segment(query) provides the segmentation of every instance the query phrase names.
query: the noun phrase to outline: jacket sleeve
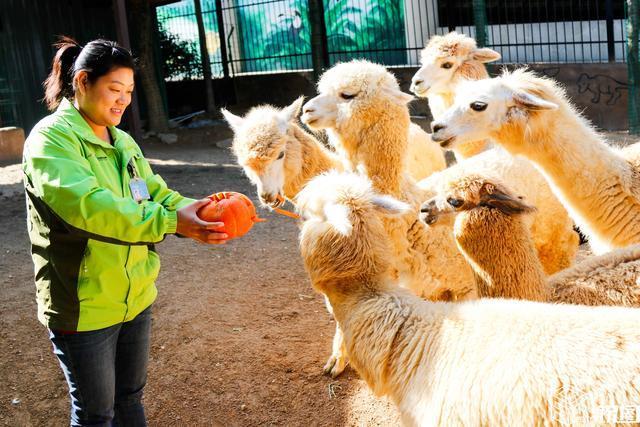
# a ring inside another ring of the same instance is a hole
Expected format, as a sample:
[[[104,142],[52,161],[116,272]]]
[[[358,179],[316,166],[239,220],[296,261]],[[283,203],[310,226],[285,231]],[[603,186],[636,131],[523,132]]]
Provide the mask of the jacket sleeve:
[[[32,132],[25,145],[24,168],[27,189],[33,191],[34,195],[43,201],[53,213],[67,225],[70,232],[83,234],[92,239],[121,244],[145,244],[156,243],[163,240],[166,234],[175,233],[177,224],[177,213],[166,208],[159,202],[144,202],[139,204],[129,197],[120,197],[108,189],[100,187],[87,159],[82,154],[82,149],[79,142],[63,130],[54,128]]]
[[[153,173],[150,165],[146,159],[143,156],[140,160],[143,169],[142,173],[146,182],[150,194],[155,202],[159,203],[169,210],[175,211],[196,201],[196,200],[182,196],[181,194],[176,191],[169,189],[167,185],[161,176]]]

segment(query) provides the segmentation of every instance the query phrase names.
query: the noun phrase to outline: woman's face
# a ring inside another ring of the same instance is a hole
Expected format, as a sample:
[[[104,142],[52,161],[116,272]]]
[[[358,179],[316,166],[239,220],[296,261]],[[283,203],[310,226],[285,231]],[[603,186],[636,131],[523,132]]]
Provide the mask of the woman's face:
[[[81,112],[94,124],[100,126],[115,126],[119,124],[121,120],[125,110],[130,103],[132,94],[134,87],[134,74],[132,69],[123,67],[113,69],[113,70],[102,76],[92,83],[86,81],[86,73],[78,73],[78,80],[76,98]]]

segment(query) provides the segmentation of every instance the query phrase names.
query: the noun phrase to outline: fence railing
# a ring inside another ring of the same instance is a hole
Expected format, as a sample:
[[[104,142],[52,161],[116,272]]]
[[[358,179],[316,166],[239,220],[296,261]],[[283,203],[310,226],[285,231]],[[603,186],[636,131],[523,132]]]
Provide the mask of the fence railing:
[[[365,58],[391,66],[419,64],[419,52],[431,36],[455,30],[478,38],[479,42],[500,52],[504,63],[577,63],[622,62],[626,60],[625,43],[627,39],[623,0],[519,0],[507,2],[494,0],[321,0],[320,5],[324,18],[328,65],[353,58]],[[308,70],[312,68],[311,28],[309,0],[202,0],[202,8],[213,75],[222,77],[225,62],[231,76],[254,73]],[[193,61],[198,61],[198,38],[193,0],[184,0],[157,8],[158,24],[165,41],[182,44],[193,52]],[[172,79],[201,77],[196,67],[178,68]],[[224,39],[220,39],[219,20],[216,16],[216,2],[222,11]],[[223,43],[226,48],[226,59],[220,56],[220,47]]]

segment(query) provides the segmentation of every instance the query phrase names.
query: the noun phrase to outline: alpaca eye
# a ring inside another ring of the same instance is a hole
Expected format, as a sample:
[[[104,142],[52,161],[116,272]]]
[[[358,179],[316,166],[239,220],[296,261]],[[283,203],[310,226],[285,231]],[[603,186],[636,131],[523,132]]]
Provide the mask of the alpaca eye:
[[[448,198],[447,201],[448,204],[455,208],[458,208],[462,206],[464,202],[463,200],[459,199],[452,198]]]
[[[441,65],[441,68],[448,69],[452,68],[453,64],[454,63],[448,62],[446,62]]]
[[[486,110],[488,104],[484,102],[480,102],[478,101],[470,104],[470,108],[475,111],[480,112]]]
[[[341,94],[340,92],[340,97],[345,100],[350,100],[356,97],[358,95],[356,94],[350,94],[342,92]]]
[[[285,155],[285,153],[286,152],[282,151],[277,158],[277,160],[278,160],[282,159]]]

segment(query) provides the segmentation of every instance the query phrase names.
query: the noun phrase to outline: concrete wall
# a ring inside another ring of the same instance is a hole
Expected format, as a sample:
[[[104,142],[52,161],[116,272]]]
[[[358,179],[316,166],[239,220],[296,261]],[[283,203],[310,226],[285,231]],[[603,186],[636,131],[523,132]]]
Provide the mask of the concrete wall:
[[[16,162],[21,160],[25,139],[25,135],[23,129],[14,127],[5,127],[0,129],[0,163],[7,163]]]
[[[628,85],[626,64],[620,63],[610,64],[534,64],[529,67],[540,73],[558,80],[565,86],[570,97],[580,110],[598,127],[604,130],[626,130],[628,126]],[[267,103],[279,106],[287,105],[300,95],[312,97],[316,92],[311,73],[284,73],[282,74],[258,75],[238,77],[228,82],[216,80],[216,91],[218,95],[231,92],[235,88],[236,102],[225,101],[224,96],[218,96],[217,105],[226,105],[234,112],[241,113],[256,105]],[[172,107],[171,117],[190,112],[204,109],[204,92],[201,81],[167,82],[169,103]],[[408,92],[412,75],[417,71],[416,67],[390,69],[398,78],[403,90]],[[415,116],[425,116],[431,120],[427,100],[415,100],[411,106],[411,114]],[[488,67],[491,73],[497,74],[502,65]]]

